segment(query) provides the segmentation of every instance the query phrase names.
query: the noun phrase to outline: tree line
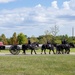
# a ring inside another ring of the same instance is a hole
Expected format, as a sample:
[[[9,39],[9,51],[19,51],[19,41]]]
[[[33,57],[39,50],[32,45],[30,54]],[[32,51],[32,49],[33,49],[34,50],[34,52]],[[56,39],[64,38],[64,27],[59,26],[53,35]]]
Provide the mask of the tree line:
[[[61,40],[65,39],[70,43],[74,43],[75,45],[75,37],[71,37],[73,36],[69,37],[68,35],[61,35],[55,36],[51,34],[50,35],[47,31],[45,35],[42,35],[37,37],[33,36],[29,37],[32,43],[33,42],[38,42],[39,44],[43,44],[47,42],[47,40],[48,40],[53,43],[57,43],[60,44],[61,42]],[[21,45],[27,43],[28,43],[28,36],[23,33],[16,34],[16,32],[14,32],[12,36],[13,37],[7,38],[6,38],[5,34],[0,35],[0,42],[1,40],[4,44],[5,45],[10,45],[17,44]]]

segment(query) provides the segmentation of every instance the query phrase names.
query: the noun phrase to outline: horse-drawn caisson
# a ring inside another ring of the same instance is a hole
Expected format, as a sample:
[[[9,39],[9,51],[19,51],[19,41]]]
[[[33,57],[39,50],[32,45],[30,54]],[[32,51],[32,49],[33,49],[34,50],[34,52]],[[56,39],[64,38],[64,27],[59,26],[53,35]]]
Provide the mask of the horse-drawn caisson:
[[[34,50],[35,54],[36,54],[36,50],[39,46],[40,45],[36,42],[34,42],[30,44],[16,45],[18,44],[12,45],[3,45],[3,42],[0,42],[0,50],[8,50],[9,48],[10,53],[14,55],[18,55],[20,52],[20,50],[23,50],[23,54],[26,54],[26,50],[29,50],[27,49],[31,50],[31,54],[32,54]]]
[[[18,55],[20,52],[21,49],[23,52],[23,54],[26,54],[26,50],[31,50],[31,54],[33,54],[33,50],[35,54],[37,54],[36,51],[39,47],[41,49],[40,54],[42,54],[44,50],[44,55],[45,53],[46,55],[46,50],[49,50],[49,54],[50,54],[52,50],[53,52],[53,54],[69,54],[70,53],[70,49],[71,47],[75,47],[73,43],[67,43],[64,39],[64,42],[63,40],[61,44],[53,44],[47,41],[47,43],[41,45],[41,48],[38,43],[39,42],[35,42],[31,43],[29,39],[28,42],[28,43],[21,45],[15,45],[17,44],[13,45],[10,45],[8,49],[9,49],[10,53],[14,55]],[[5,44],[4,46],[2,42],[0,42],[0,43],[0,50],[7,50],[7,48]]]
[[[5,50],[9,49],[10,53],[14,55],[18,55],[20,52],[20,50],[23,50],[23,54],[26,54],[26,50],[31,50],[31,55],[33,52],[33,50],[35,54],[37,54],[36,51],[39,46],[38,42],[35,42],[31,43],[30,39],[28,39],[28,43],[21,45],[16,45],[18,44],[13,45],[9,45],[7,48],[7,45],[3,45],[3,42],[0,42],[0,50]]]
[[[15,55],[19,54],[20,50],[20,47],[17,45],[10,45],[8,46],[3,44],[3,42],[0,42],[0,50],[5,50],[9,49],[10,53],[14,55]]]

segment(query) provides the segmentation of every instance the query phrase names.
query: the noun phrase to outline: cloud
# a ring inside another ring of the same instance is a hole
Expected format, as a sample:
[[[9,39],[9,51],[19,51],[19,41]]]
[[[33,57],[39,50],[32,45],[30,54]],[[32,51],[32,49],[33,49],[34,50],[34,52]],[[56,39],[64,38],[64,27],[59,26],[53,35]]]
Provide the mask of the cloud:
[[[6,36],[8,36],[13,34],[13,32],[17,32],[18,33],[22,32],[29,36],[34,35],[34,36],[43,35],[45,30],[49,30],[51,26],[54,26],[55,24],[59,26],[60,30],[59,30],[60,32],[59,33],[63,35],[64,34],[66,34],[71,35],[71,31],[67,32],[69,31],[66,31],[66,27],[67,28],[71,30],[70,28],[73,26],[75,27],[75,10],[71,9],[75,6],[71,7],[71,6],[73,2],[72,1],[72,0],[70,2],[66,1],[62,3],[64,4],[60,6],[64,6],[61,8],[59,8],[57,4],[57,1],[53,1],[51,4],[53,5],[51,7],[47,7],[43,6],[40,4],[39,4],[34,7],[27,7],[19,8],[8,10],[1,10],[0,13],[0,30],[3,32],[0,32],[0,34],[3,33],[8,34],[6,33],[10,34]]]
[[[16,0],[0,0],[0,3],[7,3],[15,1]]]
[[[64,4],[63,5],[64,9],[70,9],[69,2],[70,1],[66,1],[62,3]]]
[[[70,7],[73,9],[75,9],[75,0],[70,0]]]
[[[52,7],[56,9],[58,9],[57,1],[53,1],[51,4]]]
[[[39,8],[42,7],[41,4],[37,4],[39,5],[34,6],[38,8],[39,6]]]

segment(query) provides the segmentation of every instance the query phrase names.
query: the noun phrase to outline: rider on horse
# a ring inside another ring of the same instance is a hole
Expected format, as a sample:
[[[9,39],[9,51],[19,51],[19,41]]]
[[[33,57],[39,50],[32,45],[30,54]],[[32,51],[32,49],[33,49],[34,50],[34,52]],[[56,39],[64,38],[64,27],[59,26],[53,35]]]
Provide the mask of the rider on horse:
[[[67,44],[67,43],[66,39],[63,39],[62,42],[62,44]]]
[[[28,39],[28,45],[30,48],[31,45],[31,41],[29,37]]]
[[[47,39],[47,44],[51,44],[52,43],[48,40]]]
[[[30,38],[28,38],[28,44],[31,44]]]
[[[68,54],[70,53],[70,46],[65,38],[64,40],[63,38],[62,42],[62,46],[64,50],[65,48],[65,53]]]
[[[48,39],[47,41],[47,45],[46,46],[50,48],[52,45],[50,41]]]

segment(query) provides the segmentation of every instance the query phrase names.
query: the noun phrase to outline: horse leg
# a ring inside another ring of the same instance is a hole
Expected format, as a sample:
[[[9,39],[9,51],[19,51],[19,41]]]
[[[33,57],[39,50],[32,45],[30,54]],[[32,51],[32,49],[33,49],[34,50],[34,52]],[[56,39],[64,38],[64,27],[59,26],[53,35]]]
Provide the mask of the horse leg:
[[[63,49],[63,53],[61,54],[65,54],[65,49]]]
[[[25,53],[26,55],[26,51],[25,49]]]
[[[70,47],[68,50],[68,54],[70,54]]]
[[[23,50],[23,54],[26,54],[26,50]]]
[[[34,48],[34,53],[37,54],[35,50]]]
[[[24,54],[24,49],[23,52]]]
[[[44,49],[44,54],[46,54],[46,49]]]
[[[67,52],[68,55],[70,53],[70,49],[68,49]]]
[[[49,55],[51,51],[52,50],[49,50]]]
[[[56,48],[56,54],[58,54],[58,50]]]
[[[61,50],[58,50],[58,54],[61,54]]]
[[[70,50],[69,48],[69,53],[67,54],[70,54]]]
[[[55,54],[54,49],[52,49],[53,53],[54,54]]]
[[[56,54],[60,54],[60,50],[58,49],[56,49]]]
[[[31,55],[33,51],[34,50],[31,50]]]
[[[66,55],[67,51],[65,48],[65,53]]]
[[[42,55],[43,50],[42,48],[41,53]]]
[[[24,50],[24,54],[26,54],[26,50]]]

